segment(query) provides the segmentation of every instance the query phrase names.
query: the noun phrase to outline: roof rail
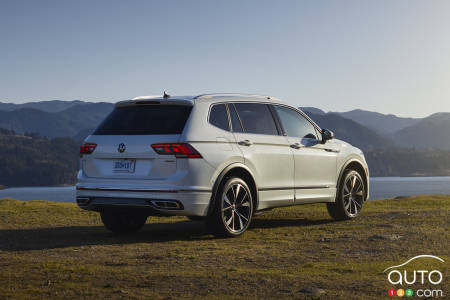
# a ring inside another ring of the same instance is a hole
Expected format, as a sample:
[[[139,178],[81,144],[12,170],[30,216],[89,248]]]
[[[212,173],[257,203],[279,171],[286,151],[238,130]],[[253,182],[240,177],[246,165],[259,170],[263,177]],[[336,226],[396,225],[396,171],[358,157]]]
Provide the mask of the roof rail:
[[[274,97],[264,95],[252,94],[232,93],[212,93],[210,94],[201,94],[194,97],[193,99],[207,98],[222,97],[229,97],[254,98],[258,98],[270,100],[274,100],[278,101],[280,100]]]

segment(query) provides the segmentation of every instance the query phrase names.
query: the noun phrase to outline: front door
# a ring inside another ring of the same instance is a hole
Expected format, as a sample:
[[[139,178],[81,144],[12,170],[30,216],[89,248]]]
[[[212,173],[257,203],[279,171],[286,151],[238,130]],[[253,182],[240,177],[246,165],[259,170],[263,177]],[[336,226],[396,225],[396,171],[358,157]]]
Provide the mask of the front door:
[[[336,190],[336,173],[337,151],[331,142],[322,145],[321,134],[313,124],[299,112],[289,107],[278,105],[273,105],[282,124],[284,133],[293,153],[295,165],[294,177],[295,193],[295,202],[298,203],[333,201]]]

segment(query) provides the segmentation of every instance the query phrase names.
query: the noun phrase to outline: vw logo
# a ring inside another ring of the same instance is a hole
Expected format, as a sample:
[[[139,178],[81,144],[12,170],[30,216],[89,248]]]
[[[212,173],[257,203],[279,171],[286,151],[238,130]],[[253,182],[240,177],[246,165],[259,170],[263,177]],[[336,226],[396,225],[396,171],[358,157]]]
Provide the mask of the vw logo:
[[[119,153],[123,153],[126,149],[126,147],[124,143],[120,143],[118,146],[118,151]]]

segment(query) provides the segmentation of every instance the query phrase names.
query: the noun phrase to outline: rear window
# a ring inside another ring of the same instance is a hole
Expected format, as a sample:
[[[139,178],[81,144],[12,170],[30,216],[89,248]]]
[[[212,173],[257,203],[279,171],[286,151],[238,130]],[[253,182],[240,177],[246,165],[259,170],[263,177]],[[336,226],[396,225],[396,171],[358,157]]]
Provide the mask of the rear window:
[[[192,109],[192,106],[176,105],[148,105],[146,106],[134,106],[118,107],[114,109],[98,127],[93,134],[96,135],[146,135],[169,134],[181,134]]]

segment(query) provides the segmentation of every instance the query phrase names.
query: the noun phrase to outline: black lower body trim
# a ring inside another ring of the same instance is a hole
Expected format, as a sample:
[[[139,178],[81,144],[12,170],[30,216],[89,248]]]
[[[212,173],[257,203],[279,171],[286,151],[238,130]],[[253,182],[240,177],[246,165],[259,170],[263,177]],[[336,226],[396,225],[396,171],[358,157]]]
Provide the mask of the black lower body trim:
[[[263,188],[259,188],[258,191],[264,191],[281,190],[286,190],[303,189],[320,189],[329,188],[329,186],[301,186],[297,187],[281,187]]]

